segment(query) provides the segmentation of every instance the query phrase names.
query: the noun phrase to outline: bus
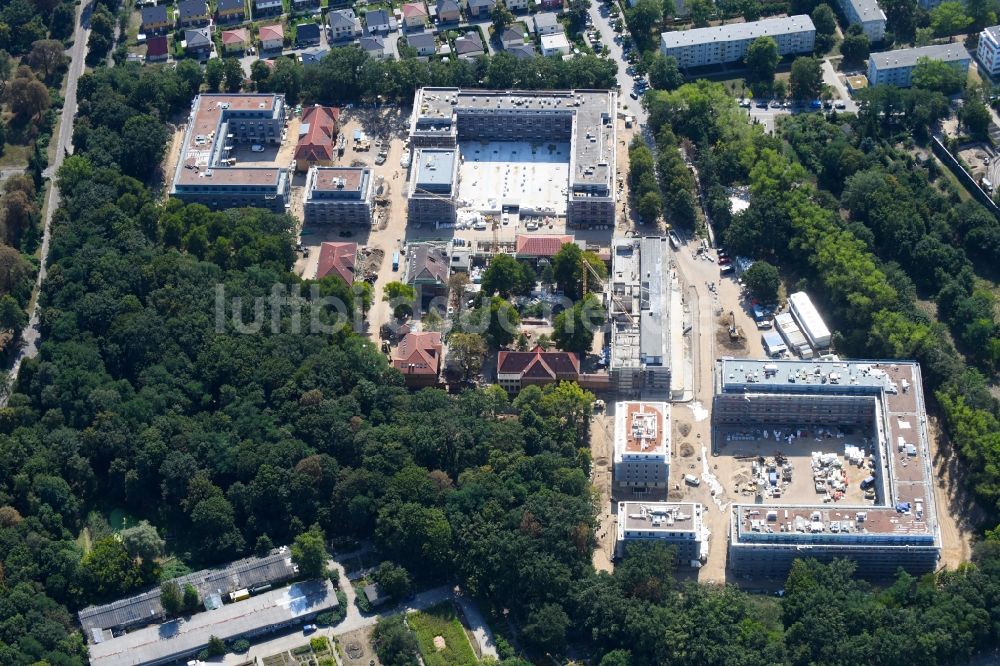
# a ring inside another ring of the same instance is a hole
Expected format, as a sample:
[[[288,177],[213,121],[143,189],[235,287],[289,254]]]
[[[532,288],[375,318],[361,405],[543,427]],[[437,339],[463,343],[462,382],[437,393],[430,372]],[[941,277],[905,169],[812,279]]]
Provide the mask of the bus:
[[[393,255],[392,266],[392,271],[398,271],[399,267],[399,252],[395,251]]]

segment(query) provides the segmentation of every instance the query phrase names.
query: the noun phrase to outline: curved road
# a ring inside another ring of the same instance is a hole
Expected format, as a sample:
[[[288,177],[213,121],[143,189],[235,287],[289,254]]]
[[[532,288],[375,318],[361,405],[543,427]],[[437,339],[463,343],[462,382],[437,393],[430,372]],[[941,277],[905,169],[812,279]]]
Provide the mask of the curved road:
[[[77,15],[77,24],[73,37],[73,43],[67,54],[70,59],[64,102],[60,118],[55,158],[42,175],[52,180],[67,154],[72,152],[73,127],[77,106],[77,83],[85,68],[86,46],[90,34],[89,21],[91,5],[80,4]],[[0,393],[0,407],[6,406],[24,359],[37,356],[40,341],[38,300],[41,286],[47,274],[47,258],[50,242],[52,217],[59,204],[58,188],[53,180],[46,201],[43,235],[40,251],[39,269],[34,290],[34,300],[30,310],[28,323],[21,332],[18,352]]]

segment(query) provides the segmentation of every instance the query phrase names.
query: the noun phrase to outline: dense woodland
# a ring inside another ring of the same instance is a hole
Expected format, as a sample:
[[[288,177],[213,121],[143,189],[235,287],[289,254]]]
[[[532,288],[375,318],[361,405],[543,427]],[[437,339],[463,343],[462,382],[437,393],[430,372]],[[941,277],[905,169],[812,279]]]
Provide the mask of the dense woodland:
[[[74,154],[58,173],[63,200],[54,223],[50,274],[41,294],[43,341],[39,357],[23,366],[17,391],[0,415],[0,664],[82,665],[87,651],[71,614],[81,606],[126,595],[191,568],[223,561],[291,540],[315,526],[337,545],[369,541],[422,585],[458,581],[492,614],[504,663],[513,666],[569,651],[602,666],[809,664],[953,664],[1000,643],[1000,541],[984,539],[967,566],[916,579],[904,574],[882,589],[857,580],[849,563],[798,562],[780,599],[745,594],[732,587],[680,583],[673,578],[671,550],[640,543],[610,576],[591,569],[597,509],[589,478],[588,424],[593,396],[573,384],[523,390],[514,400],[494,386],[453,396],[433,389],[410,393],[373,344],[345,329],[333,335],[293,333],[295,319],[312,313],[311,293],[292,272],[292,219],[257,210],[210,212],[204,207],[163,204],[150,186],[168,138],[164,120],[188,107],[199,86],[213,84],[195,63],[182,62],[175,70],[122,65],[83,76]],[[964,316],[984,297],[976,277],[990,267],[997,222],[955,196],[932,167],[921,167],[888,140],[915,129],[916,118],[868,112],[844,127],[815,118],[796,119],[775,139],[752,129],[720,86],[700,84],[648,95],[658,154],[640,158],[649,175],[641,182],[668,214],[694,223],[693,182],[674,153],[682,143],[695,153],[717,232],[742,252],[770,259],[825,299],[846,353],[919,358],[971,476],[975,496],[997,523],[998,411],[984,379],[996,371],[997,355],[968,328],[973,322],[996,338],[996,323]],[[354,49],[339,49],[316,70],[286,74],[307,101],[409,100],[417,85],[561,87],[610,85],[615,72],[596,59],[512,61],[504,57],[455,63],[375,62]],[[231,309],[253,321],[255,299],[270,295],[275,284],[304,295],[285,300],[274,327],[239,333]],[[156,528],[150,539],[114,538],[109,516],[123,512]],[[749,183],[755,200],[748,212],[730,217],[723,187]],[[943,326],[922,312],[916,298],[935,300]],[[283,75],[255,82],[259,89],[288,89]],[[216,293],[221,285],[230,309],[218,317]],[[917,268],[933,263],[939,281],[932,282]],[[916,236],[902,220],[923,224]]]

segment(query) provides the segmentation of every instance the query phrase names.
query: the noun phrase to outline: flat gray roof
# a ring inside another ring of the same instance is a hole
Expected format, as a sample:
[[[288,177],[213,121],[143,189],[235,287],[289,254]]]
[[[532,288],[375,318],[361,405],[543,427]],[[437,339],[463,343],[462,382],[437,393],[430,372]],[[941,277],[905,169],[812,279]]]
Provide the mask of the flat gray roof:
[[[952,43],[887,51],[870,54],[870,59],[879,70],[885,70],[904,67],[911,67],[915,66],[919,58],[926,57],[932,60],[947,62],[953,62],[965,60],[970,60],[970,53],[960,43]]]
[[[753,22],[728,24],[682,31],[665,32],[661,34],[663,48],[676,48],[718,42],[728,42],[752,39],[763,36],[775,36],[816,30],[810,17],[804,14],[787,17],[765,19]]]
[[[187,656],[205,646],[212,635],[225,640],[230,640],[268,628],[290,624],[301,618],[336,607],[338,602],[334,586],[328,580],[313,580],[270,591],[238,602],[227,604],[215,610],[200,612],[187,619],[178,619],[159,625],[148,627],[89,646],[91,666],[136,666],[152,663],[164,663]]]
[[[453,186],[452,180],[454,172],[456,159],[456,149],[422,148],[416,151],[416,173],[414,179],[416,188],[431,189],[436,192],[446,185],[450,188]]]
[[[986,34],[995,42],[1000,43],[1000,25],[995,26],[986,27],[982,32]]]
[[[634,502],[619,502],[618,520],[625,530],[638,530],[658,532],[701,532],[702,514],[703,505],[696,503],[654,502],[632,501]]]
[[[876,0],[847,0],[851,5],[856,13],[862,21],[871,20],[886,20],[886,16]]]
[[[670,325],[672,277],[669,264],[670,259],[666,237],[650,237],[617,239],[613,242],[611,286],[623,306],[629,310],[632,318],[612,315],[611,369],[646,366],[670,366]],[[618,306],[612,299],[613,313],[618,311]],[[651,364],[652,359],[661,360]]]

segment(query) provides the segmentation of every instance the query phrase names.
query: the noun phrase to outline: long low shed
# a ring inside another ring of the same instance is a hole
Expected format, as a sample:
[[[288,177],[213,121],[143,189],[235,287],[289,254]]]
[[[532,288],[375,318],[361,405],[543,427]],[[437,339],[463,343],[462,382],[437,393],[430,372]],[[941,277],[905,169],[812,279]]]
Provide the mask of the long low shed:
[[[810,298],[805,292],[797,292],[789,295],[789,309],[811,346],[818,351],[828,348],[831,342],[831,334],[823,319],[815,307]]]

